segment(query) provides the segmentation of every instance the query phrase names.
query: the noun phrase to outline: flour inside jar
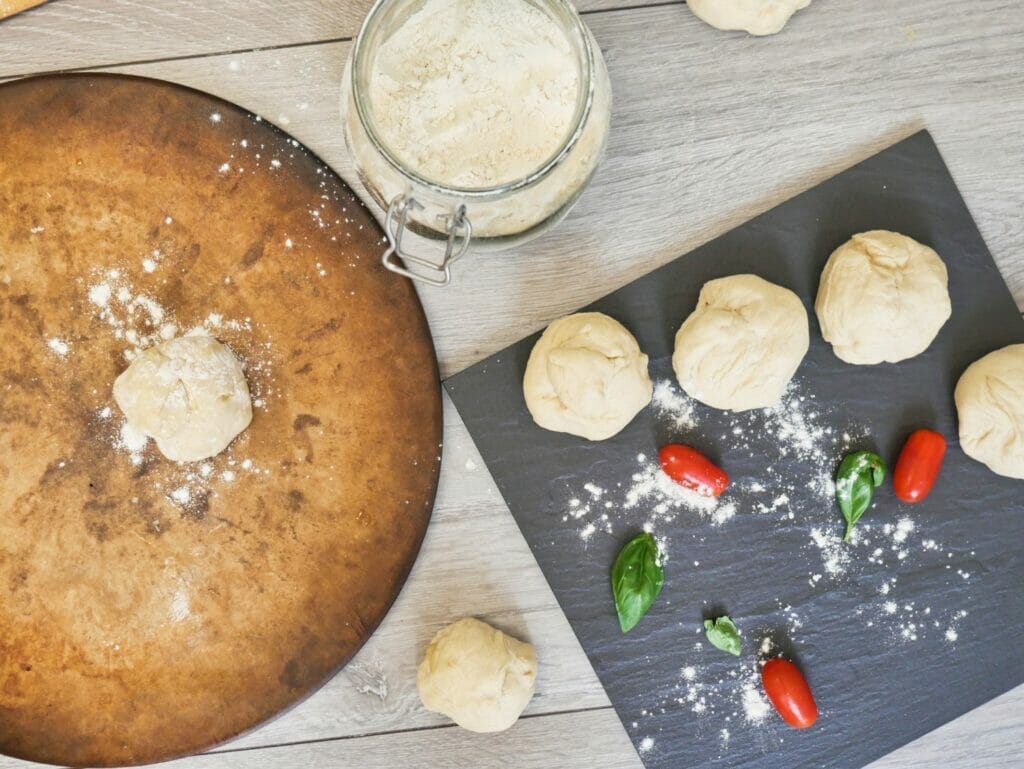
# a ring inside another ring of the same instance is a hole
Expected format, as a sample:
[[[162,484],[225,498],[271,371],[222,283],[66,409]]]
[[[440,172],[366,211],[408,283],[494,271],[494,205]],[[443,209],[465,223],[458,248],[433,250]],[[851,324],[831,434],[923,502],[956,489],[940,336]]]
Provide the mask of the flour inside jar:
[[[501,185],[529,175],[557,153],[573,129],[580,79],[576,54],[555,20],[525,0],[427,0],[379,45],[370,66],[368,90],[371,112],[380,138],[397,159],[420,175],[445,186],[477,189]]]

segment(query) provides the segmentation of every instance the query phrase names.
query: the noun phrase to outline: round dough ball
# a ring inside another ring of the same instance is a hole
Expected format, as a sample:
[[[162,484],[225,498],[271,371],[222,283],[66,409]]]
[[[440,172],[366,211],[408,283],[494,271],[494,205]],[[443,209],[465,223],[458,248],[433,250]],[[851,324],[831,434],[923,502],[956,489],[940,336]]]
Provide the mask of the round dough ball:
[[[687,5],[696,16],[712,26],[722,30],[742,30],[754,35],[768,35],[779,33],[795,12],[808,6],[812,0],[688,0]]]
[[[443,713],[465,729],[482,733],[503,731],[514,724],[533,696],[537,669],[537,660],[533,646],[519,641],[477,619],[466,618],[449,625],[437,633],[428,647],[418,670],[417,683],[421,701],[428,710]]]
[[[831,255],[822,274],[815,307],[824,338],[832,344],[834,353],[841,359],[851,364],[876,364],[882,362],[896,362],[916,356],[926,350],[951,314],[946,266],[935,251],[900,233],[878,230],[855,235]]]
[[[218,454],[249,425],[252,417],[250,395],[241,365],[228,347],[209,336],[197,335],[177,338],[149,348],[138,355],[114,383],[113,392],[115,400],[131,426],[155,440],[159,449],[167,458],[177,461],[198,461]]]
[[[778,402],[809,348],[809,326],[807,313],[799,297],[793,292],[754,275],[742,274],[709,281],[702,287],[696,308],[676,333],[673,366],[680,384],[688,395],[714,408],[735,411],[769,407]]]
[[[606,439],[620,432],[652,399],[653,389],[648,370],[648,357],[641,352],[635,339],[625,327],[605,314],[591,312],[572,315],[553,322],[545,331],[532,350],[524,377],[524,395],[527,406],[536,423],[546,429],[573,434],[592,440]]]
[[[955,392],[961,446],[967,455],[985,464],[996,474],[1024,480],[1024,343],[1008,346],[988,354],[969,366],[959,380]]]

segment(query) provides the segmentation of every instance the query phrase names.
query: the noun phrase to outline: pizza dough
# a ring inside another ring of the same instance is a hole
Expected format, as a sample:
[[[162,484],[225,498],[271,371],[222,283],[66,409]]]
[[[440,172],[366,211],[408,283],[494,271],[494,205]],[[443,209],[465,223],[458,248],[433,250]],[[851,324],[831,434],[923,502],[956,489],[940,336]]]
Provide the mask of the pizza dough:
[[[422,703],[429,710],[442,713],[464,728],[476,732],[496,732],[506,730],[514,724],[533,696],[537,669],[537,660],[533,646],[519,641],[479,620],[467,618],[458,621],[439,631],[430,644],[418,669],[417,684]]]
[[[824,338],[833,345],[833,350],[840,359],[853,364],[876,364],[882,362],[896,362],[916,356],[927,349],[951,314],[947,270],[939,255],[932,249],[898,233],[876,230],[855,235],[831,255],[822,274],[815,307]]]
[[[795,12],[808,6],[812,0],[688,0],[687,5],[696,16],[712,26],[724,30],[742,30],[754,35],[768,35],[779,33]]]
[[[1024,343],[1008,346],[988,354],[969,366],[959,380],[955,392],[961,446],[967,455],[986,465],[997,474],[1013,478],[1024,479]]]
[[[647,367],[648,359],[628,330],[615,320],[603,314],[590,312],[571,315],[556,321],[547,328],[530,355],[524,378],[524,395],[527,406],[536,423],[546,429],[573,434],[592,440],[606,439],[620,432],[651,400],[653,389]]]
[[[199,335],[177,338],[144,350],[116,380],[113,388],[114,398],[131,426],[155,440],[159,449],[167,458],[177,461],[198,461],[218,454],[249,425],[252,417],[250,395],[241,364],[227,347],[212,337]]]
[[[735,411],[769,407],[778,401],[809,348],[808,315],[796,293],[754,275],[742,274],[709,281],[702,288],[696,308],[676,333],[673,365],[681,387],[692,397],[714,408]]]

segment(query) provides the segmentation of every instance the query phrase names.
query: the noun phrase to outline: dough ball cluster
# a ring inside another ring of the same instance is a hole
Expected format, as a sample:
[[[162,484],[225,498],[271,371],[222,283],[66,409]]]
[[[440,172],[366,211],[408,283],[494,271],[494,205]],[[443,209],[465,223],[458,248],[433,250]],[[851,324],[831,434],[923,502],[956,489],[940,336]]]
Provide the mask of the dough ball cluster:
[[[681,326],[676,335],[673,365],[680,385],[688,395],[714,408],[737,411],[769,407],[778,402],[809,348],[808,316],[802,302],[794,292],[753,275],[741,274],[709,281],[702,287],[696,308]]]
[[[840,359],[853,364],[895,363],[915,356],[926,350],[951,315],[947,270],[942,260],[934,250],[904,235],[882,230],[876,230],[855,235],[831,254],[822,274],[815,307],[823,335]]]
[[[527,406],[536,423],[549,430],[568,433],[592,440],[603,440],[620,432],[652,399],[653,387],[648,371],[648,357],[642,353],[633,335],[617,321],[603,314],[591,312],[572,315],[553,322],[544,332],[531,353],[524,377],[524,395]]]
[[[198,461],[218,454],[250,424],[252,416],[250,395],[241,364],[228,347],[210,336],[198,335],[177,338],[144,350],[115,381],[113,389],[114,398],[130,425],[155,440],[160,451],[173,461]]]
[[[960,444],[967,455],[986,465],[995,473],[1012,478],[1024,479],[1024,343],[1008,346],[988,354],[969,366],[959,380],[955,390],[955,400],[958,414]]]
[[[509,728],[515,723],[533,696],[537,670],[537,659],[533,646],[519,641],[477,619],[465,618],[445,627],[432,640],[418,669],[417,684],[422,703],[429,710],[442,713],[462,727],[475,732],[498,732]]]
[[[696,16],[713,27],[723,30],[742,30],[754,35],[771,35],[780,32],[788,21],[797,11],[807,7],[812,0],[688,0],[687,5]]]

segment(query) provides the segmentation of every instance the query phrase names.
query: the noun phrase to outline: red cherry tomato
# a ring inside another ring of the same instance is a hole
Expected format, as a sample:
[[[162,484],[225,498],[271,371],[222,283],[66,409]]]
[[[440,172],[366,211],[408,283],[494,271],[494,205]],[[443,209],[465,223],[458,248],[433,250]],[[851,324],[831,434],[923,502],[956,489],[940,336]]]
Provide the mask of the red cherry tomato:
[[[729,476],[699,452],[689,447],[677,444],[668,444],[659,451],[660,463],[665,473],[676,482],[705,496],[720,496],[729,485]]]
[[[940,471],[947,444],[945,438],[939,433],[925,429],[919,429],[909,436],[899,456],[893,472],[894,491],[897,497],[906,503],[915,503],[924,499],[931,492]]]
[[[769,661],[764,665],[762,672],[762,683],[767,696],[778,713],[789,725],[799,729],[808,728],[816,722],[818,715],[818,709],[810,688],[799,669],[792,662],[777,658]]]

